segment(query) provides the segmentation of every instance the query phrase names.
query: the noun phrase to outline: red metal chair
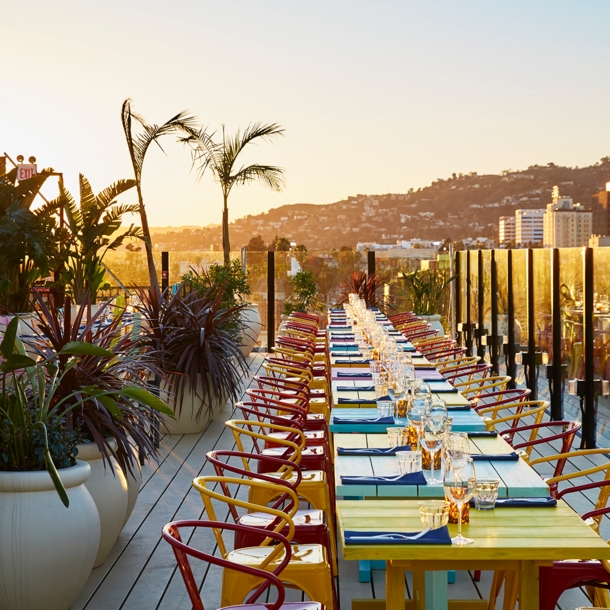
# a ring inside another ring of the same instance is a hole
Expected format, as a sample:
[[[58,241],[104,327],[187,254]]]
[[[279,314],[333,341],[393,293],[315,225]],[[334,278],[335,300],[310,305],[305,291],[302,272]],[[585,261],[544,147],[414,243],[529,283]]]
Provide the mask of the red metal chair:
[[[284,546],[284,556],[273,571],[264,570],[226,560],[222,558],[199,550],[183,542],[179,531],[184,528],[227,530],[246,533],[253,529],[242,525],[213,521],[191,520],[173,521],[163,527],[162,536],[171,546],[175,556],[191,602],[194,610],[205,610],[199,592],[198,584],[195,579],[189,561],[189,557],[193,557],[204,562],[240,572],[263,580],[262,584],[249,596],[244,604],[227,607],[233,610],[324,610],[324,606],[317,602],[285,602],[285,590],[280,578],[282,571],[291,560],[292,552],[290,543],[286,537],[281,534],[268,531],[267,536]],[[277,601],[270,603],[257,603],[258,598],[271,587],[275,587],[277,591]]]

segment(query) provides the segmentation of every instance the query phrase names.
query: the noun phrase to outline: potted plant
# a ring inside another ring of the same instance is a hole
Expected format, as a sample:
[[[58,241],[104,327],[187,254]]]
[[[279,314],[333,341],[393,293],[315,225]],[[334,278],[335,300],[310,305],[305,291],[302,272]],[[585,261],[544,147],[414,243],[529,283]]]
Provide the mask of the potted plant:
[[[118,204],[116,198],[136,185],[135,180],[119,180],[95,195],[85,175],[79,174],[80,200],[78,206],[70,193],[60,184],[60,195],[55,202],[65,210],[67,222],[71,232],[71,247],[65,267],[62,273],[62,279],[76,304],[82,304],[88,301],[95,307],[98,292],[104,286],[105,268],[102,263],[107,252],[117,250],[126,239],[135,238],[142,239],[143,235],[141,229],[132,224],[126,230],[121,230],[121,222],[124,215],[138,212],[139,208],[137,204]],[[94,307],[93,313],[98,309]]]
[[[27,180],[18,181],[16,167],[8,172],[0,175],[0,308],[3,312],[22,316],[26,321],[28,316],[24,314],[31,311],[31,291],[36,282],[48,276],[54,267],[52,263],[54,257],[65,242],[65,230],[59,228],[55,215],[60,206],[56,203],[46,204],[32,210],[32,204],[41,187],[53,170],[47,169]],[[26,333],[27,328],[21,325],[20,334]]]
[[[78,447],[80,458],[91,463],[92,473],[86,485],[96,503],[101,518],[101,539],[94,566],[101,564],[114,544],[123,526],[128,510],[132,509],[137,497],[139,469],[138,454],[155,455],[157,451],[152,436],[152,429],[160,424],[162,415],[171,416],[171,410],[156,396],[149,391],[148,378],[150,371],[156,372],[155,363],[152,357],[141,352],[130,336],[123,333],[122,315],[116,315],[108,325],[97,323],[104,317],[107,305],[81,327],[87,308],[84,304],[79,307],[75,319],[71,318],[70,299],[66,298],[63,319],[55,306],[47,306],[38,296],[36,322],[45,339],[29,341],[30,346],[43,361],[41,365],[49,376],[60,373],[55,395],[61,407],[59,411],[65,418],[68,429],[76,432],[82,440]],[[74,361],[66,357],[65,353],[74,342],[86,343],[92,349]],[[130,499],[129,479],[136,484]],[[84,394],[86,399],[78,399]]]
[[[432,329],[444,334],[444,328],[441,322],[441,309],[447,297],[447,287],[456,277],[450,277],[438,270],[416,270],[408,273],[402,272],[402,279],[406,288],[402,293],[406,298],[413,312],[429,322]]]
[[[355,271],[342,280],[340,287],[340,295],[335,306],[339,306],[348,301],[349,294],[353,293],[357,294],[360,298],[364,299],[368,308],[377,307],[382,309],[382,303],[379,297],[382,285],[375,273],[369,274],[363,271]]]
[[[220,295],[221,307],[227,309],[240,305],[246,305],[239,309],[238,315],[235,316],[234,327],[241,344],[241,351],[244,356],[249,356],[258,340],[263,325],[257,304],[247,303],[244,297],[250,295],[251,291],[248,282],[248,274],[237,258],[228,263],[220,265],[216,264],[211,265],[207,272],[198,273],[192,269],[181,278],[188,289],[197,290],[201,296],[211,289],[213,295]]]
[[[188,291],[182,285],[174,295],[160,294],[152,290],[140,292],[142,305],[138,307],[143,319],[141,343],[155,360],[166,381],[162,381],[162,390],[174,412],[175,419],[166,418],[165,425],[170,434],[200,433],[210,420],[217,415],[229,398],[237,399],[243,377],[248,368],[235,333],[235,321],[244,306],[239,304],[228,308],[222,307],[222,295],[211,288],[202,295],[196,290]]]
[[[317,285],[314,276],[310,271],[304,270],[299,270],[293,277],[289,278],[289,282],[292,287],[292,292],[284,302],[283,310],[283,314],[287,316],[296,311],[300,312],[323,311],[323,305],[317,301]]]

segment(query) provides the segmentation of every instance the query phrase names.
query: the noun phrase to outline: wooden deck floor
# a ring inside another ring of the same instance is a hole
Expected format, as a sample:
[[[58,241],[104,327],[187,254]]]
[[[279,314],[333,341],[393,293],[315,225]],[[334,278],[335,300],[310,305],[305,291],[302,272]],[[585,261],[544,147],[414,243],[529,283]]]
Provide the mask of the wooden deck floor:
[[[85,588],[73,608],[77,610],[187,610],[191,607],[171,549],[161,538],[160,534],[163,524],[176,519],[199,518],[203,516],[201,497],[191,487],[192,478],[202,474],[214,474],[205,459],[206,452],[214,448],[233,449],[233,440],[227,432],[223,422],[233,416],[233,408],[229,403],[201,435],[165,436],[161,442],[161,454],[159,463],[149,462],[143,467],[143,481],[138,501],[132,515],[104,564],[93,571]],[[338,590],[341,610],[350,610],[353,598],[383,598],[385,589],[385,572],[374,569],[371,583],[359,583],[357,562],[339,560]],[[492,576],[492,572],[484,572],[480,582],[474,582],[471,572],[458,572],[456,582],[449,587],[450,597],[456,599],[487,598]],[[207,610],[217,609],[220,595],[220,572],[216,568],[193,564],[197,567],[196,576],[201,584],[202,597]],[[589,603],[586,597],[580,590],[565,593],[560,600],[560,610],[570,610]],[[595,495],[580,494],[570,502],[578,513],[582,513],[591,508]],[[249,359],[252,376],[259,370],[262,360],[260,355],[255,354]],[[586,458],[579,458],[576,462],[568,465],[566,471],[580,469],[591,462]],[[196,541],[205,551],[214,548],[213,540],[208,536]],[[610,538],[610,520],[605,520],[601,530],[605,538]],[[409,592],[410,578],[407,574],[406,585]],[[289,592],[291,599],[295,599],[296,592]],[[604,460],[602,455],[595,461]]]

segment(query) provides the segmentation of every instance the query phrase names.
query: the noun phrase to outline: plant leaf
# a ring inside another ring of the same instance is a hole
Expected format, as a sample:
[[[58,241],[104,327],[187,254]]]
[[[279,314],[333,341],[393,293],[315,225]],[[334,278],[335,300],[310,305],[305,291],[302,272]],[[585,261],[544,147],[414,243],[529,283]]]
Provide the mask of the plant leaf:
[[[69,507],[69,499],[67,493],[51,457],[48,445],[43,450],[43,454],[46,466],[59,496],[66,509]]]
[[[107,395],[100,395],[95,397],[108,411],[118,419],[121,420],[123,419],[123,415],[117,404],[113,398]]]
[[[140,387],[134,386],[125,386],[121,391],[121,393],[136,401],[140,402],[153,409],[168,416],[174,417],[173,411],[159,398],[150,392]]]
[[[7,359],[14,351],[14,346],[17,335],[17,331],[19,319],[15,316],[9,323],[5,332],[4,337],[0,345],[0,352],[3,358]]]
[[[34,366],[36,363],[35,361],[27,356],[25,356],[18,354],[11,354],[7,357],[6,361],[0,364],[0,370],[5,373],[9,373],[21,369]]]
[[[66,344],[58,353],[64,355],[76,355],[93,356],[113,358],[116,355],[111,351],[107,350],[99,346],[84,342],[75,341]]]

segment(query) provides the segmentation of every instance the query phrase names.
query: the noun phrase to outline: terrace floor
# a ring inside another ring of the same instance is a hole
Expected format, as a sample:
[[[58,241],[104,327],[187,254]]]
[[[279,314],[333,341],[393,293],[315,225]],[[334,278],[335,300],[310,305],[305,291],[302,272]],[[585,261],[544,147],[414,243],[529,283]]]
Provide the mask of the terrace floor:
[[[191,486],[192,478],[204,474],[214,474],[205,457],[208,451],[215,448],[229,449],[234,447],[233,439],[222,423],[233,416],[233,407],[228,403],[216,419],[210,423],[202,434],[164,437],[161,441],[159,464],[148,461],[143,468],[143,480],[139,498],[132,515],[104,564],[93,571],[73,610],[189,610],[191,606],[171,549],[160,537],[163,524],[176,519],[190,519],[203,517],[201,497]],[[357,562],[340,560],[339,565],[338,590],[341,610],[350,610],[353,598],[383,598],[385,589],[385,571],[374,569],[372,583],[359,583]],[[457,572],[456,583],[449,586],[450,598],[459,599],[487,598],[492,576],[492,572],[484,572],[480,582],[474,582],[471,572]],[[202,599],[207,610],[218,608],[220,595],[220,574],[217,568],[194,564],[195,574],[201,584]],[[575,590],[564,594],[559,602],[561,610],[570,610],[589,603],[583,591]],[[570,503],[577,512],[582,513],[592,508],[595,496],[580,495]],[[585,468],[591,463],[588,458],[579,457],[566,467],[566,472]],[[261,366],[262,354],[253,354],[249,360],[251,375],[256,374]],[[610,520],[606,519],[601,529],[605,539],[610,538]],[[208,538],[200,542],[210,550],[214,542]],[[295,591],[287,591],[287,599],[300,599]],[[410,574],[406,578],[407,595],[409,594]]]

